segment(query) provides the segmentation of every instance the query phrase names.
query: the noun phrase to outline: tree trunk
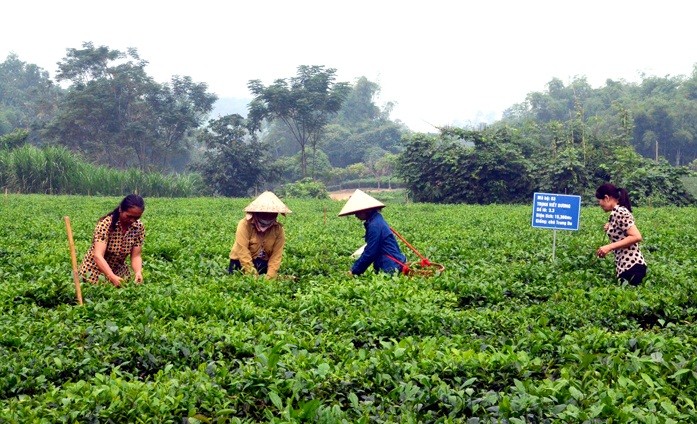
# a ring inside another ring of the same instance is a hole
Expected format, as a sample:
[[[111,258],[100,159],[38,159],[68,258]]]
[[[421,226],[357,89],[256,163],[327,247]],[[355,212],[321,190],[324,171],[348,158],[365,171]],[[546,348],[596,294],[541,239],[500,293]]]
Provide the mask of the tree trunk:
[[[305,146],[301,146],[301,164],[302,178],[304,179],[307,175],[307,162],[306,157]]]

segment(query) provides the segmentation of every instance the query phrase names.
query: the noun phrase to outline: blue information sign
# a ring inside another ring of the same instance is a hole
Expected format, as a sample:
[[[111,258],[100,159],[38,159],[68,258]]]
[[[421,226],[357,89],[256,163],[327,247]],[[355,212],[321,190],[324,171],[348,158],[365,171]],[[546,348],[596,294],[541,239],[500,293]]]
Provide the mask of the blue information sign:
[[[552,229],[575,230],[579,230],[581,197],[576,195],[569,195],[546,193],[534,193],[533,201],[532,222],[532,227]]]

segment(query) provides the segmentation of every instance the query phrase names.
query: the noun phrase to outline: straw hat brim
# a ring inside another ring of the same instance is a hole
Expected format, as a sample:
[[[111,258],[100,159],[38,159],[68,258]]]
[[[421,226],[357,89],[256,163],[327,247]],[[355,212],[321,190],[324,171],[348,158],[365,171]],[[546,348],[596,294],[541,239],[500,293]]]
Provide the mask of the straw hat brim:
[[[381,202],[369,195],[359,189],[357,189],[351,196],[343,207],[338,216],[344,216],[365,210],[385,207],[385,205]]]
[[[284,215],[292,212],[275,194],[269,191],[266,191],[260,195],[246,207],[244,209],[245,212],[250,213],[279,213]]]

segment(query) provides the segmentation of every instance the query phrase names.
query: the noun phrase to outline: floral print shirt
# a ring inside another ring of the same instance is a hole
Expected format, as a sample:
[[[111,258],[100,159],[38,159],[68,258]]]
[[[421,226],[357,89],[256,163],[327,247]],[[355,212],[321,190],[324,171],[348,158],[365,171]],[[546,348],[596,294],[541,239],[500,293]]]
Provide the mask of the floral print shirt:
[[[83,281],[96,283],[99,277],[102,273],[97,266],[93,256],[95,243],[100,242],[106,243],[106,248],[104,257],[114,273],[120,277],[127,278],[130,274],[129,268],[125,262],[126,257],[131,253],[134,247],[142,246],[144,241],[145,231],[144,226],[140,220],[136,220],[125,233],[122,231],[120,222],[117,222],[115,231],[108,231],[112,221],[112,216],[110,215],[98,222],[94,232],[92,244],[90,248],[85,255],[79,270],[79,273]]]

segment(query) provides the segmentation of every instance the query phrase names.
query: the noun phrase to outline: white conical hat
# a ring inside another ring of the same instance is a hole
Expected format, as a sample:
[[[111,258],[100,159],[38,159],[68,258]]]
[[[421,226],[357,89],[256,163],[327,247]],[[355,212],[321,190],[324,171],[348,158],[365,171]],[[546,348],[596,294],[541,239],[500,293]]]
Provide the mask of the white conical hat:
[[[259,212],[277,213],[284,214],[293,213],[272,191],[265,191],[260,195],[243,210],[248,213]]]
[[[338,215],[339,216],[343,216],[353,214],[360,211],[375,208],[381,208],[386,206],[376,199],[369,195],[359,189],[357,189],[351,196]]]

